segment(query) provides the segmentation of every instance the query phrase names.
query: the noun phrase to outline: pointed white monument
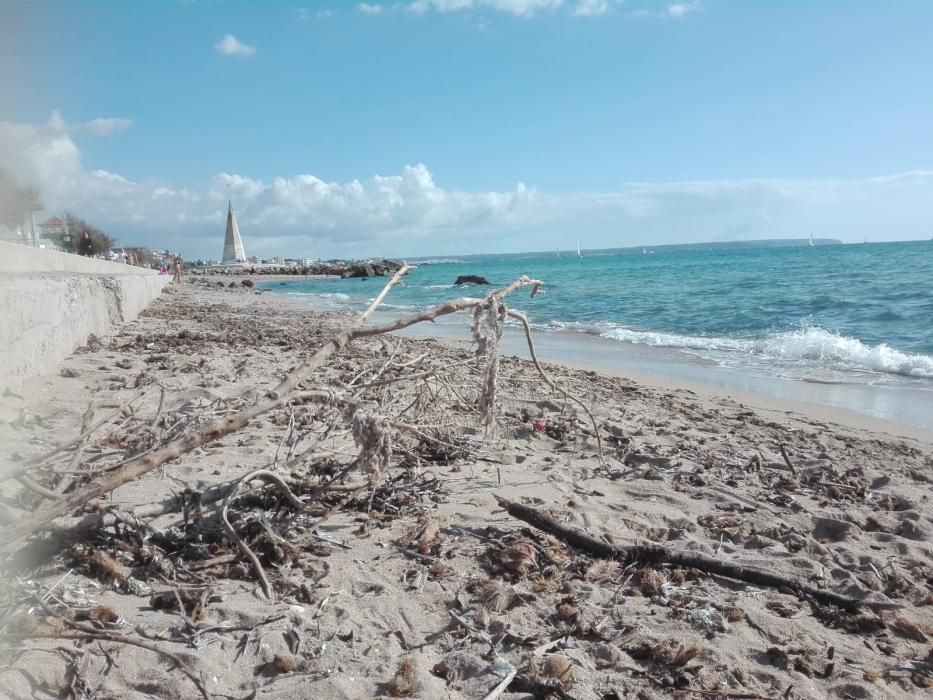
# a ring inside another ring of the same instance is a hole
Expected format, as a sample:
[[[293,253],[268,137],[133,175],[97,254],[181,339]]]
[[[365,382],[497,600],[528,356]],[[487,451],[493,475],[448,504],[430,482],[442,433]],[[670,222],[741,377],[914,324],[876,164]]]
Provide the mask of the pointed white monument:
[[[226,224],[226,229],[223,253],[221,263],[225,264],[241,262],[246,262],[246,256],[244,247],[235,216],[232,210],[232,205],[228,199],[228,212]]]

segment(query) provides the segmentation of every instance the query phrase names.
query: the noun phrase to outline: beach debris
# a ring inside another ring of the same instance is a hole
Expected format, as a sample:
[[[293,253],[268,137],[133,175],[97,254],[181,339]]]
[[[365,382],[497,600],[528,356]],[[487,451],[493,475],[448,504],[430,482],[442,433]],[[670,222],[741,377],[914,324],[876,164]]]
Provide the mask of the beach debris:
[[[430,518],[422,518],[415,526],[399,539],[397,543],[404,548],[412,548],[421,555],[437,554],[437,549],[444,538],[443,534],[438,523]]]
[[[566,655],[554,654],[542,658],[532,656],[525,671],[530,681],[545,686],[556,686],[565,691],[570,690],[574,685],[573,662]]]
[[[412,657],[406,657],[402,661],[396,673],[387,685],[387,690],[392,697],[412,697],[418,692],[420,685],[417,676],[417,668],[416,663]]]
[[[363,473],[374,483],[381,481],[389,467],[392,455],[392,439],[390,425],[385,417],[372,414],[361,408],[357,408],[351,415],[352,434],[355,442],[360,449],[358,463]]]
[[[499,348],[503,331],[506,312],[505,306],[495,296],[491,295],[488,301],[481,305],[476,306],[473,317],[472,334],[477,347],[477,356],[483,358],[486,364],[482,374],[482,381],[477,404],[488,436],[496,424],[497,406],[496,402],[498,386],[498,373],[500,361],[500,353]]]
[[[483,609],[497,613],[502,613],[509,609],[519,598],[512,587],[504,585],[492,580],[481,580],[471,583],[470,589],[476,594]]]
[[[497,551],[494,556],[497,563],[502,566],[505,570],[515,575],[522,576],[529,572],[528,571],[537,566],[538,551],[532,543],[520,541],[507,546]]]

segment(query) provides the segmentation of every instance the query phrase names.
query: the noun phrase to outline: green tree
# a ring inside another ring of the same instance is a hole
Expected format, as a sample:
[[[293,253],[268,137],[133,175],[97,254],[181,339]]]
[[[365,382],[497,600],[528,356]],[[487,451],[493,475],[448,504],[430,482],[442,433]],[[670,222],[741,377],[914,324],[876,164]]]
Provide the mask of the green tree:
[[[42,209],[37,188],[27,185],[23,185],[10,173],[0,168],[0,225],[15,227],[23,225],[26,219],[34,212]]]
[[[64,218],[67,230],[72,240],[75,247],[85,232],[89,233],[93,243],[93,251],[95,255],[102,255],[115,246],[116,240],[107,235],[106,233],[73,214],[66,212]]]

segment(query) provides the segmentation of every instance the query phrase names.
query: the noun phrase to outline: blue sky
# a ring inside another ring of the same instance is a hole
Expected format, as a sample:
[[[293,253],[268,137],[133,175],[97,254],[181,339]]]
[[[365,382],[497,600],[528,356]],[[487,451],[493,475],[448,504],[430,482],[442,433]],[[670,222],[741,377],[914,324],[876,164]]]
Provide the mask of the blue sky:
[[[226,197],[233,198],[249,254],[392,256],[550,249],[582,243],[586,247],[820,235],[849,241],[930,238],[933,225],[933,2],[910,2],[664,2],[596,0],[402,0],[390,2],[66,2],[6,0],[0,10],[0,165],[38,186],[50,211],[73,210],[115,234],[125,244],[168,245],[193,258],[220,255]]]

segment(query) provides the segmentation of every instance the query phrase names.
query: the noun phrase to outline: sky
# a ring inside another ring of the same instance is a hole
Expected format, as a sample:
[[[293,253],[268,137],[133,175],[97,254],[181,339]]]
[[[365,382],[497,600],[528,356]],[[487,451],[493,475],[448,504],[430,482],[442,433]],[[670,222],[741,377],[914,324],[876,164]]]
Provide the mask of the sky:
[[[0,5],[0,167],[39,189],[45,215],[74,212],[127,244],[176,249],[188,259],[220,258],[228,198],[233,202],[248,255],[322,258],[469,254],[583,248],[813,236],[850,242],[929,239],[933,233],[933,3],[922,0],[883,3],[854,0],[682,0],[439,0],[252,2],[205,0],[138,2],[4,0]]]

